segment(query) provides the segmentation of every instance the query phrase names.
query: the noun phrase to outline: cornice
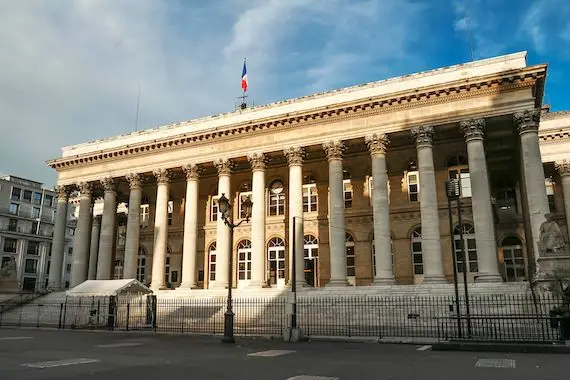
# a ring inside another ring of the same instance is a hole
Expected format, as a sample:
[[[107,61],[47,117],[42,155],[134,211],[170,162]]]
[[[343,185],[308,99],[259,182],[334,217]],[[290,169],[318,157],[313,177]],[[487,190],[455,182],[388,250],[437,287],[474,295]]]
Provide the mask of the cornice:
[[[267,130],[284,129],[294,127],[299,127],[326,122],[334,122],[348,118],[363,117],[399,110],[439,103],[460,99],[515,90],[534,86],[537,80],[544,78],[546,74],[546,65],[539,65],[476,78],[421,88],[374,98],[363,99],[353,102],[328,106],[293,114],[280,115],[276,117],[255,120],[231,125],[214,130],[210,130],[192,134],[188,133],[163,139],[159,139],[137,144],[127,145],[113,149],[46,161],[49,166],[57,170],[87,165],[100,161],[110,161],[123,159],[128,156],[149,154],[161,150],[181,148],[188,145],[207,144],[217,139],[237,137],[241,135],[263,133]]]

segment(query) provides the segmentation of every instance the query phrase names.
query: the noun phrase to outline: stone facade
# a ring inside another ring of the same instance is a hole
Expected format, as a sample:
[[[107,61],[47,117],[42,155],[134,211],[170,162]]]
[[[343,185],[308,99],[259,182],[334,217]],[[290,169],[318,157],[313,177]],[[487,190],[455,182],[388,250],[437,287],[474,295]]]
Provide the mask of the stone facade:
[[[226,287],[228,280],[230,235],[217,210],[217,198],[223,194],[231,200],[234,223],[245,217],[241,204],[248,196],[254,201],[251,219],[235,229],[231,251],[234,256],[233,285],[239,288],[286,287],[292,272],[291,259],[296,254],[299,286],[344,287],[348,285],[446,283],[453,278],[452,240],[457,249],[463,235],[469,282],[525,281],[536,272],[539,217],[549,211],[551,197],[560,207],[554,219],[566,226],[564,193],[556,176],[553,195],[547,185],[552,163],[544,160],[544,135],[539,130],[546,65],[526,66],[526,53],[518,53],[258,107],[64,148],[62,157],[48,162],[58,173],[58,185],[73,188],[84,188],[86,182],[104,198],[101,224],[79,210],[81,239],[76,239],[74,285],[90,278],[135,277],[154,288],[209,289]],[[463,225],[457,225],[456,209],[450,225],[445,180],[461,177]],[[122,219],[126,231],[124,249],[118,249],[117,219]],[[565,172],[567,153],[556,154],[557,170]],[[123,202],[127,217],[117,218],[117,206]],[[84,205],[95,198],[83,191]],[[559,139],[569,153],[568,136]]]

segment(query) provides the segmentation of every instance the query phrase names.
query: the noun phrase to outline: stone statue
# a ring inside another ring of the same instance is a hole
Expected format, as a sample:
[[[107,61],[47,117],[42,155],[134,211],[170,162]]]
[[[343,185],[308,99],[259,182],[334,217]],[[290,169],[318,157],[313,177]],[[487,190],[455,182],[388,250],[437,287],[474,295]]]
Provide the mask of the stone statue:
[[[546,221],[541,224],[538,246],[540,256],[550,255],[565,254],[567,249],[565,240],[558,224],[552,219],[552,215],[549,213],[545,215]]]

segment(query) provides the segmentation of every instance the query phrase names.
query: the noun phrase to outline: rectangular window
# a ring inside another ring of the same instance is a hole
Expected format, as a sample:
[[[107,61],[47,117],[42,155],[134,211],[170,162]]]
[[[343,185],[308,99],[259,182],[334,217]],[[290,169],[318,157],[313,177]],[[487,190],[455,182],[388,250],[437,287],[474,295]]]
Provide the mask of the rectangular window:
[[[28,274],[36,274],[37,270],[37,266],[38,260],[34,259],[26,259],[25,264],[25,273]]]
[[[408,196],[410,202],[418,202],[419,200],[419,172],[417,171],[411,171],[407,173]]]
[[[303,212],[317,212],[317,204],[318,198],[316,184],[307,184],[303,186]]]
[[[4,244],[3,251],[6,253],[16,253],[17,244],[17,240],[15,239],[9,238],[5,238],[4,240]]]
[[[348,243],[346,246],[346,256],[347,272],[347,276],[352,277],[356,276],[355,275],[355,250],[354,243]]]
[[[550,212],[554,212],[556,211],[555,198],[555,183],[552,178],[548,177],[550,178],[545,178],[545,184],[549,207]]]
[[[28,190],[24,190],[23,195],[23,200],[29,202],[33,201],[32,200],[32,191]]]
[[[251,255],[251,249],[239,249],[238,252],[238,280],[251,280],[251,268],[252,264]]]
[[[9,211],[10,213],[15,215],[19,215],[19,204],[13,203],[11,203],[9,207]]]
[[[239,200],[240,198],[239,207],[239,218],[241,219],[245,219],[246,217],[246,211],[243,206],[243,204],[246,200],[248,197],[251,201],[252,193],[253,192],[241,192],[240,195]]]
[[[46,194],[44,198],[44,200],[43,205],[47,207],[53,207],[54,197],[52,195]]]
[[[38,255],[40,246],[39,242],[33,241],[28,241],[27,252],[25,252],[29,255]]]
[[[34,221],[33,223],[32,221],[32,228],[31,233],[34,234],[39,234],[39,223],[38,221]]]
[[[148,227],[149,221],[149,206],[148,204],[144,204],[140,206],[140,228],[144,228]]]
[[[353,189],[350,178],[345,180],[343,180],[344,196],[344,204],[345,208],[350,208],[352,207],[353,195]]]
[[[37,192],[34,192],[33,194],[32,203],[36,205],[41,205],[42,198],[42,194]]]
[[[9,219],[8,230],[14,232],[18,231],[17,230],[18,220],[16,219]]]
[[[169,226],[172,225],[173,215],[173,210],[174,206],[173,201],[169,201],[168,204],[168,224]]]
[[[12,189],[11,196],[11,200],[14,200],[19,201],[21,196],[21,189],[19,188],[13,187]]]
[[[217,221],[218,217],[218,211],[219,213],[218,204],[218,200],[219,196],[212,196],[210,202],[210,222],[214,222]]]
[[[40,216],[40,208],[34,207],[32,209],[31,217],[35,219],[38,219]]]
[[[462,168],[460,169],[453,169],[449,170],[449,179],[460,179],[461,187],[461,198],[470,198],[472,195],[470,175],[468,168]]]
[[[284,215],[285,211],[285,194],[281,192],[282,193],[270,193],[269,200],[269,215],[271,216]]]

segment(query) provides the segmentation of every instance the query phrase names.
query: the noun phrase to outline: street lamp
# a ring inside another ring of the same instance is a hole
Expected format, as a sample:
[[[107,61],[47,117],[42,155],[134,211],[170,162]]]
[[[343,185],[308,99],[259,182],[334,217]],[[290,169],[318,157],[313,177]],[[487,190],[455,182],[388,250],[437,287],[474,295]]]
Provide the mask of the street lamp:
[[[239,226],[244,222],[248,222],[251,216],[253,203],[248,195],[241,205],[246,218],[235,224],[231,221],[232,207],[224,192],[218,200],[218,208],[224,223],[230,228],[229,251],[228,287],[227,305],[227,309],[224,315],[224,335],[221,342],[228,343],[234,343],[234,314],[232,308],[232,295],[233,273],[233,240],[234,228]]]
[[[460,234],[460,252],[462,259],[462,268],[464,284],[465,300],[467,323],[467,329],[468,337],[471,337],[470,307],[467,280],[467,268],[464,244],[462,220],[461,203],[461,178],[453,178],[446,181],[446,192],[448,200],[449,220],[452,254],[456,304],[457,308],[458,326],[459,337],[461,338],[462,334],[461,329],[459,300],[458,283],[458,277],[456,264],[455,245],[454,241],[452,208],[452,204],[455,200],[457,204],[458,223]]]

